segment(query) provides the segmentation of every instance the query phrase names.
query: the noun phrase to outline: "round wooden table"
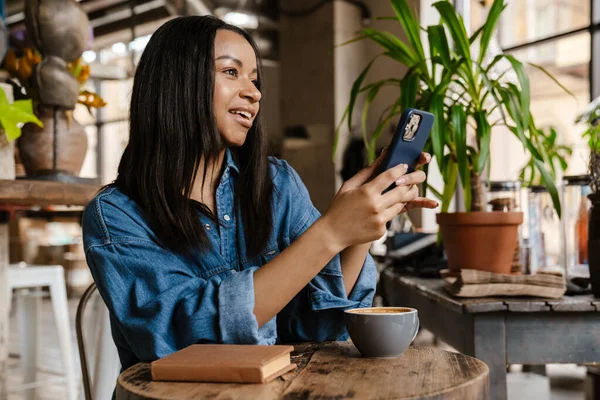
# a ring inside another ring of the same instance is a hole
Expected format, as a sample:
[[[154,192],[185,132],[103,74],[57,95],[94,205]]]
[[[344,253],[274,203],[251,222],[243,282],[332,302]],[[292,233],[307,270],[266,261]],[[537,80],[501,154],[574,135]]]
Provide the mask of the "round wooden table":
[[[175,399],[179,400],[202,399],[259,399],[263,400],[280,399],[430,399],[489,399],[489,371],[486,364],[475,358],[434,348],[410,347],[401,358],[373,359],[362,358],[350,342],[329,342],[320,344],[306,343],[297,345],[291,359],[299,367],[267,384],[237,384],[151,381],[150,364],[140,363],[121,373],[118,379],[117,400],[148,399]]]

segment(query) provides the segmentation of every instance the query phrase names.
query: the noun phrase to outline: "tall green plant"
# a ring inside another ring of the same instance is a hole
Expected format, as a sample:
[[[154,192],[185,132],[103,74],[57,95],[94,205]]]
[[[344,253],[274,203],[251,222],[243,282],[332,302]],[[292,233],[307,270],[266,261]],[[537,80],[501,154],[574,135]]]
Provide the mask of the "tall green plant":
[[[408,107],[428,110],[436,116],[426,151],[434,153],[445,184],[442,191],[429,187],[442,203],[442,212],[447,212],[458,180],[463,184],[466,211],[481,211],[485,210],[482,175],[489,170],[491,133],[497,125],[505,125],[521,142],[532,157],[534,167],[540,174],[552,197],[556,210],[560,216],[560,204],[557,189],[544,164],[544,159],[535,145],[539,131],[530,115],[530,96],[529,81],[522,63],[511,55],[497,55],[491,62],[484,64],[484,58],[500,16],[506,6],[503,0],[495,0],[491,7],[485,24],[470,37],[467,33],[463,21],[449,1],[439,1],[433,4],[440,15],[440,24],[421,28],[416,16],[409,8],[406,0],[390,0],[397,20],[406,34],[407,40],[403,40],[390,33],[370,28],[363,29],[356,40],[370,40],[382,47],[384,51],[371,61],[353,84],[347,109],[336,131],[336,140],[344,120],[350,126],[358,95],[367,92],[362,111],[362,128],[369,161],[375,159],[375,143],[388,123]],[[399,98],[384,111],[372,133],[367,131],[366,122],[370,105],[383,86],[394,86],[400,89]],[[364,85],[364,80],[376,59],[381,56],[390,58],[407,67],[407,72],[402,79],[388,78]],[[509,70],[493,75],[492,70],[502,60],[508,61]],[[508,72],[516,74],[518,85],[503,79]],[[426,54],[420,35],[421,31],[427,32],[428,52]],[[473,54],[470,45],[479,40],[479,54]],[[469,125],[474,133],[474,141],[467,140]],[[532,64],[552,78],[543,68]],[[496,114],[498,121],[491,122]]]

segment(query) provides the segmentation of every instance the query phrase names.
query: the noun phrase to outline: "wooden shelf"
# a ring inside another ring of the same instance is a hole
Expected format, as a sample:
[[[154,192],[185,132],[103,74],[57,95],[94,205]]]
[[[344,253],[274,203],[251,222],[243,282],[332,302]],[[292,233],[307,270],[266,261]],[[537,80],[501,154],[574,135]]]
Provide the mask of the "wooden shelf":
[[[86,205],[100,189],[100,185],[81,184],[44,181],[24,180],[0,180],[0,204],[8,204],[37,206],[58,205]]]

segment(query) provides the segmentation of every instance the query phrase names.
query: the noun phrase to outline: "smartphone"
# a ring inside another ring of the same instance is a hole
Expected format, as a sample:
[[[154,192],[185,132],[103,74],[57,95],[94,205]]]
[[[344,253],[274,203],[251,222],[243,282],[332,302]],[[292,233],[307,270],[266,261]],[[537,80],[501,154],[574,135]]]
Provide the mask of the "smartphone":
[[[427,140],[434,121],[434,115],[428,112],[412,108],[407,108],[401,116],[395,132],[384,159],[378,168],[375,176],[383,172],[400,164],[408,164],[407,174],[414,171]],[[391,185],[384,193],[391,189],[396,185]]]

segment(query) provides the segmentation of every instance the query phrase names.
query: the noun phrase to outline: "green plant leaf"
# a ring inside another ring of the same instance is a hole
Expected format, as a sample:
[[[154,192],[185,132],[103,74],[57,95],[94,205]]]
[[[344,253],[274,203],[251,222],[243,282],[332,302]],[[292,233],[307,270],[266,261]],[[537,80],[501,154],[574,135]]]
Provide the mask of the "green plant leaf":
[[[483,25],[477,29],[469,38],[469,44],[470,44],[474,43],[478,36],[483,30],[485,26],[486,25]]]
[[[347,117],[349,109],[349,106],[347,106],[341,119],[336,128],[334,133],[334,137],[332,153],[332,160],[335,161],[335,157],[339,140],[339,136],[340,130],[346,117]]]
[[[425,57],[423,48],[420,37],[420,26],[418,20],[414,15],[407,4],[406,0],[391,0],[391,4],[397,18],[404,30],[412,47],[416,52],[419,59],[423,60]]]
[[[522,122],[523,127],[527,127],[529,125],[530,111],[530,93],[529,80],[522,64],[511,55],[505,55],[506,59],[511,63],[514,70],[518,78],[520,86],[520,102],[521,110]]]
[[[485,23],[483,26],[483,29],[480,44],[480,52],[478,60],[481,63],[489,46],[490,41],[495,30],[496,26],[501,14],[505,8],[504,0],[495,0],[490,9]]]
[[[407,45],[391,34],[387,32],[382,32],[369,28],[364,28],[362,31],[364,35],[386,49],[389,56],[410,67],[417,62],[417,56]]]
[[[378,55],[372,59],[359,76],[355,81],[351,89],[349,104],[347,122],[348,120],[348,128],[351,132],[352,119],[353,111],[360,89],[365,78],[368,72],[372,65],[380,55]]]
[[[459,55],[467,59],[471,59],[469,41],[464,24],[458,17],[458,15],[454,7],[447,1],[439,1],[433,4],[433,5],[438,11],[443,22],[448,28],[453,39],[456,50]]]
[[[368,161],[370,165],[375,159],[375,151],[374,146],[371,146],[371,143],[375,143],[381,134],[383,130],[388,124],[390,120],[398,115],[400,106],[399,105],[400,99],[398,99],[395,104],[389,107],[389,111],[386,111],[387,115],[380,117],[378,124],[373,132],[370,137],[367,143],[366,142]]]
[[[478,162],[473,164],[476,173],[481,174],[489,161],[491,136],[491,128],[487,119],[486,111],[480,110],[475,113],[474,117],[477,124],[476,134],[478,139],[479,149],[479,153]]]
[[[543,67],[539,65],[532,63],[527,63],[531,66],[538,69],[546,75],[561,88],[572,97],[577,101],[577,97],[568,89],[563,85],[551,74]]]
[[[551,147],[552,146],[555,144],[557,136],[557,132],[556,131],[552,126],[549,131],[550,131],[550,134],[548,138],[548,143]]]
[[[503,103],[498,96],[496,87],[488,77],[486,72],[479,63],[474,63],[478,71],[481,72],[479,76],[480,76],[486,87],[488,92],[492,97],[496,105],[497,109],[501,115],[502,120],[506,126],[508,124],[504,110]],[[487,114],[489,115],[490,111],[488,110]]]
[[[373,100],[377,95],[382,85],[377,85],[372,87],[368,92],[365,100],[361,117],[361,129],[364,143],[368,148],[367,130],[367,126],[368,114],[370,105]]]
[[[334,45],[334,49],[340,47],[345,46],[352,43],[363,40],[366,38],[366,35],[362,34],[364,35],[359,35],[356,37],[341,43],[336,45]]]
[[[440,168],[443,168],[443,162],[445,138],[444,125],[445,118],[444,115],[444,104],[442,95],[434,94],[431,100],[431,107],[429,110],[434,116],[434,120],[429,139],[431,141],[434,155],[440,164]]]
[[[460,106],[452,106],[450,110],[452,121],[452,127],[454,134],[456,149],[456,155],[459,173],[465,194],[465,204],[467,212],[470,212],[471,198],[470,175],[471,175],[467,153],[467,134],[466,123],[467,125],[465,110]]]
[[[556,187],[553,179],[546,169],[544,165],[540,160],[534,159],[535,166],[540,173],[542,178],[542,180],[552,198],[553,204],[559,218],[561,218],[562,213],[560,200],[559,198],[558,191]]]
[[[430,47],[434,52],[435,54],[439,54],[441,60],[444,67],[450,67],[452,62],[450,50],[448,42],[444,28],[440,25],[434,25],[432,26],[428,26],[427,30]]]
[[[434,196],[439,200],[441,201],[443,200],[443,196],[441,192],[436,189],[431,185],[427,183],[426,186],[426,190],[427,190],[431,191]]]
[[[410,107],[414,107],[419,85],[420,77],[418,73],[414,72],[409,75],[405,76],[401,84],[401,92],[400,103],[402,110]]]
[[[448,157],[446,164],[444,180],[444,189],[442,197],[442,203],[441,212],[445,213],[448,212],[450,204],[455,193],[457,179],[458,173],[458,167],[455,161],[450,157]]]
[[[4,130],[8,140],[16,140],[21,134],[21,130],[18,124],[30,122],[42,127],[43,123],[34,114],[31,100],[19,100],[12,103],[8,103],[8,99],[3,89],[0,88],[0,124]]]
[[[359,93],[361,93],[370,90],[372,87],[380,85],[387,85],[398,86],[403,82],[399,79],[391,78],[386,79],[380,80],[364,86],[360,88]]]

